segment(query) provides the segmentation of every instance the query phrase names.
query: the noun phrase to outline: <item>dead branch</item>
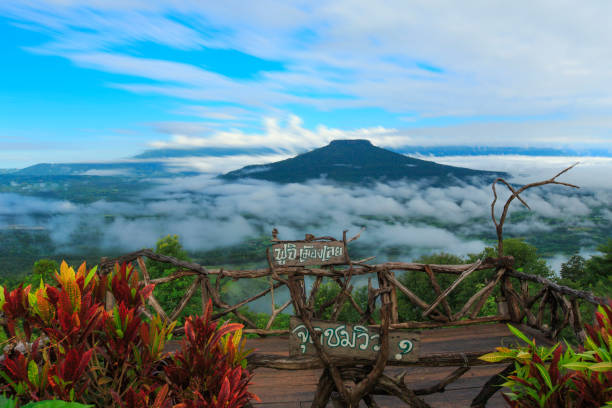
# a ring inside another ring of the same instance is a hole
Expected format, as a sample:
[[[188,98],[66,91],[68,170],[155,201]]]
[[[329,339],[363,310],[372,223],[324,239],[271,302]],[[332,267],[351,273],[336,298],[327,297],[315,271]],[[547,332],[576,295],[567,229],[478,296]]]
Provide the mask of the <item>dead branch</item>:
[[[579,163],[575,163],[557,174],[552,178],[538,182],[527,184],[516,190],[506,181],[502,178],[496,178],[492,184],[492,189],[494,196],[491,206],[491,216],[496,229],[498,241],[498,254],[501,258],[503,254],[503,228],[511,202],[516,198],[527,208],[530,209],[527,203],[520,196],[521,193],[530,188],[536,187],[548,184],[553,184],[562,185],[574,188],[579,188],[578,186],[568,183],[556,181],[557,178],[577,165]],[[501,183],[508,187],[512,194],[505,203],[501,216],[498,222],[495,216],[495,205],[497,200],[496,183]]]

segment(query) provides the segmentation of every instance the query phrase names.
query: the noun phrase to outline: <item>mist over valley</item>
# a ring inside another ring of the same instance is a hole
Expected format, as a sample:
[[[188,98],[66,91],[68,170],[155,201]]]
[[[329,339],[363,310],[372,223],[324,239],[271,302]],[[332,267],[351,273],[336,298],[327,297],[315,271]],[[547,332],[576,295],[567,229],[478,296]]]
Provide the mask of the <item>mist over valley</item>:
[[[192,259],[206,265],[265,264],[265,251],[273,228],[278,228],[281,239],[301,239],[305,234],[341,236],[343,229],[354,235],[365,227],[362,237],[350,247],[353,257],[377,256],[377,260],[411,260],[425,254],[445,252],[462,256],[479,252],[495,243],[494,228],[490,218],[491,180],[498,175],[518,184],[547,179],[577,159],[563,156],[545,160],[538,156],[444,156],[426,159],[458,167],[437,166],[430,161],[416,161],[442,172],[434,176],[390,177],[381,174],[388,168],[379,165],[369,149],[355,157],[353,148],[319,162],[324,168],[307,180],[300,167],[294,168],[290,158],[284,161],[284,183],[250,177],[263,174],[276,164],[260,166],[265,171],[249,174],[250,166],[227,174],[243,173],[243,177],[221,177],[213,172],[167,170],[162,164],[132,162],[140,172],[95,173],[103,170],[126,169],[125,163],[34,166],[0,176],[0,254],[0,272],[5,276],[22,273],[38,258],[87,260],[96,264],[101,256],[113,256],[143,248],[153,248],[159,238],[176,233]],[[562,186],[548,186],[528,191],[522,196],[531,207],[531,211],[513,202],[505,231],[505,237],[520,237],[537,247],[555,270],[573,253],[591,254],[595,247],[608,239],[612,225],[612,191],[605,178],[612,168],[611,159],[587,159],[562,178],[583,187],[578,190]],[[341,168],[340,178],[325,173],[324,165]],[[403,155],[376,148],[393,158],[413,160]],[[500,184],[497,189],[502,203],[509,194]],[[212,157],[204,156],[198,159],[204,163]],[[461,168],[495,171],[481,172]],[[364,166],[354,165],[356,159]]]

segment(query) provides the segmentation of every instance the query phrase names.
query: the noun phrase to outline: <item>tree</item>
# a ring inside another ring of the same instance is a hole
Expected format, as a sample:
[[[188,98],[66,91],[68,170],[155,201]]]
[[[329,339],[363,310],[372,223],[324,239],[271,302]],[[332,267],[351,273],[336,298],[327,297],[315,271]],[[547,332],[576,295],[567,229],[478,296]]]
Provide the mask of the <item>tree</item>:
[[[44,282],[50,283],[55,272],[59,270],[59,265],[55,260],[45,259],[40,259],[34,263],[33,269],[33,273],[36,278],[42,278]]]
[[[561,265],[560,274],[562,279],[572,280],[570,281],[576,282],[580,281],[584,277],[585,267],[585,260],[581,255],[575,254],[569,258],[569,260]]]
[[[586,263],[586,267],[587,273],[593,281],[596,281],[609,276],[612,271],[612,237],[604,244],[598,246],[597,249],[602,255],[593,255]]]
[[[542,276],[548,278],[553,277],[553,272],[547,264],[546,260],[541,257],[538,253],[538,249],[534,246],[526,242],[521,238],[508,238],[503,240],[504,255],[514,257],[514,269],[521,270],[525,273]],[[489,247],[484,250],[484,256],[497,257],[497,249]]]
[[[163,284],[157,285],[154,291],[154,295],[166,313],[171,313],[178,304],[188,289],[194,281],[195,277],[183,277],[176,280]],[[174,234],[165,236],[157,241],[155,251],[156,253],[187,261],[191,261],[187,253],[183,248],[178,235]],[[148,260],[146,266],[151,278],[157,278],[171,275],[179,270],[178,268],[169,264]],[[201,296],[194,294],[187,305],[179,316],[179,320],[182,322],[184,317],[201,313]]]
[[[326,304],[335,299],[340,292],[340,286],[335,282],[331,280],[323,282],[319,287],[315,297],[314,310],[318,311],[322,305]],[[338,321],[353,323],[358,323],[361,317],[349,300],[344,300],[337,318]],[[367,292],[367,286],[355,287],[352,293],[353,297],[362,310],[366,310],[368,297]],[[320,318],[324,320],[328,320],[332,318],[333,310],[332,304],[323,311]]]

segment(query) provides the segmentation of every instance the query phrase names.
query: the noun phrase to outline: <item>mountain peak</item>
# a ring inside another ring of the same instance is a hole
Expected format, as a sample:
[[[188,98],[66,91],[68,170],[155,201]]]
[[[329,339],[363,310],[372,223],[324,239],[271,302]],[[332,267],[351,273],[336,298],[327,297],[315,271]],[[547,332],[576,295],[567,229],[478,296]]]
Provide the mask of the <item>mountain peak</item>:
[[[482,177],[488,182],[495,178],[505,174],[443,165],[433,162],[410,157],[375,146],[369,140],[359,139],[347,140],[334,140],[326,146],[304,153],[292,158],[277,162],[263,165],[251,165],[225,174],[220,177],[227,179],[251,178],[284,183],[292,183],[303,182],[310,179],[326,178],[335,181],[345,183],[360,183],[376,181],[411,180],[430,179],[435,182],[445,184],[472,177]]]
[[[326,146],[329,147],[339,147],[343,146],[350,147],[360,146],[365,147],[374,147],[373,145],[369,140],[365,139],[337,139],[332,141]]]

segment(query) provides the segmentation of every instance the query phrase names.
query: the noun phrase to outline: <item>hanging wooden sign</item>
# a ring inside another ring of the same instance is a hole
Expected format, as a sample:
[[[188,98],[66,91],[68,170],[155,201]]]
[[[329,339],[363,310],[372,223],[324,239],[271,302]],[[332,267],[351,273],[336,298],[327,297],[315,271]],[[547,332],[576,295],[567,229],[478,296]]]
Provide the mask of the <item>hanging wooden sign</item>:
[[[272,245],[269,250],[269,260],[271,267],[275,268],[284,267],[299,267],[317,265],[339,265],[348,263],[348,255],[344,241],[292,241],[279,243]]]
[[[330,356],[374,360],[380,348],[380,343],[378,329],[373,329],[366,326],[337,322],[331,322],[312,320],[314,330],[320,334],[320,341],[324,349]],[[420,345],[420,333],[391,330],[389,334],[389,355],[388,360],[398,361],[413,362],[418,360]],[[294,357],[306,355],[317,355],[311,335],[301,320],[296,317],[290,317],[290,333],[289,344],[290,356]]]

